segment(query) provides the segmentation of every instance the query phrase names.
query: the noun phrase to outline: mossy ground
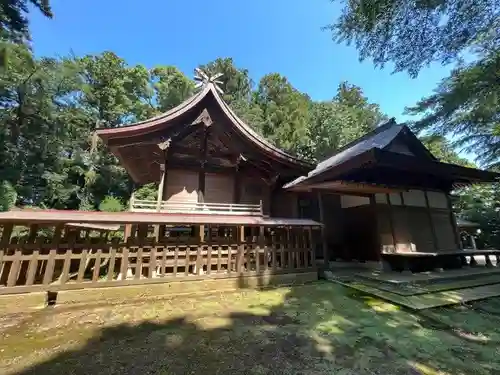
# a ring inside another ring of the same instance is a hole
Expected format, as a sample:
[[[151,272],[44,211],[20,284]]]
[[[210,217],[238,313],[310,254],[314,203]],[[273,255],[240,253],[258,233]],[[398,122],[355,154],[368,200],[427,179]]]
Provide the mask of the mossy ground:
[[[410,312],[380,300],[355,294],[351,289],[327,281],[307,285],[261,291],[244,290],[240,292],[178,298],[173,300],[133,301],[112,305],[54,308],[23,315],[8,315],[0,318],[0,374],[234,374],[491,374],[500,372],[500,299],[491,299],[464,306],[425,310],[425,314]]]

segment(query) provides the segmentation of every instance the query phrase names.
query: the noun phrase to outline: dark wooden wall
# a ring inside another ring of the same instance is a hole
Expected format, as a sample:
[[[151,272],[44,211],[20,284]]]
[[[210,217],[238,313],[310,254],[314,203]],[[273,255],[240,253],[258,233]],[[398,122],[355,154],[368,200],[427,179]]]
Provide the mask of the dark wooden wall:
[[[431,193],[426,192],[424,196],[425,201],[423,206],[410,206],[404,199],[399,199],[397,205],[391,204],[396,200],[392,199],[386,204],[377,203],[377,214],[378,230],[380,241],[381,251],[394,252],[409,252],[413,251],[422,252],[437,252],[458,250],[460,247],[456,226],[455,217],[452,211],[449,201],[449,197],[445,197],[448,201],[447,207],[431,207],[429,204],[429,196]]]

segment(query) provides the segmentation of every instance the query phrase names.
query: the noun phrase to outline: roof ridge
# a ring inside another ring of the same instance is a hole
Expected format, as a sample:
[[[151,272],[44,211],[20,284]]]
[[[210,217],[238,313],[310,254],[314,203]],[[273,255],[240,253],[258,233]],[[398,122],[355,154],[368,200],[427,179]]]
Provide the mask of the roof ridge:
[[[99,132],[103,130],[114,129],[120,128],[120,129],[132,127],[142,125],[160,120],[173,114],[179,111],[186,106],[197,100],[197,99],[206,95],[210,90],[209,85],[199,92],[192,95],[174,107],[168,110],[150,118],[129,124],[121,125],[117,127],[104,127],[95,129]]]
[[[318,165],[327,160],[354,146],[355,145],[391,127],[392,126],[400,126],[404,129],[405,124],[397,124],[395,118],[393,117],[389,119],[389,120],[382,124],[377,126],[376,128],[368,132],[343,146],[334,153],[323,159],[317,163]]]

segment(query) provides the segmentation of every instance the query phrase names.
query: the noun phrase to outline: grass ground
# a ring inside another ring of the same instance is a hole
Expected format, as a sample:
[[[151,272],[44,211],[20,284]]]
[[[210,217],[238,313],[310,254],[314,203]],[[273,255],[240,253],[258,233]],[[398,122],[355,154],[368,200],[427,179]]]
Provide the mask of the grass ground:
[[[500,371],[500,299],[492,299],[465,306],[425,310],[425,314],[409,312],[379,300],[353,294],[352,290],[332,283],[320,282],[314,284],[263,291],[251,291],[143,302],[130,301],[115,305],[55,308],[26,315],[8,315],[0,318],[0,374],[204,374],[398,374],[492,374]]]

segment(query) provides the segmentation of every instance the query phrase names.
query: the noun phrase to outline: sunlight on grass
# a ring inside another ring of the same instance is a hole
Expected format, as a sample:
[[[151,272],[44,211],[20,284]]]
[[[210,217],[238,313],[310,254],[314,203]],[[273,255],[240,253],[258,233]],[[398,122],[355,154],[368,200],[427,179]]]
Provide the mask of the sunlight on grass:
[[[409,361],[408,360],[408,364],[412,367],[419,371],[421,375],[447,375],[450,374],[445,372],[439,371],[437,371],[423,364],[415,362]]]
[[[364,299],[367,305],[371,307],[374,310],[378,312],[394,312],[400,310],[399,306],[371,297],[365,297]]]
[[[500,371],[498,357],[500,316],[493,314],[500,310],[500,301],[493,299],[491,303],[482,301],[468,307],[453,307],[425,310],[429,315],[408,312],[393,304],[371,297],[357,295],[350,289],[331,283],[317,283],[309,285],[262,291],[254,291],[185,297],[175,299],[128,303],[117,305],[46,310],[14,325],[0,326],[3,339],[0,343],[0,373],[21,375],[75,373],[90,373],[132,375],[139,373],[166,374],[190,373],[204,375],[214,373],[226,374],[243,373],[251,375],[269,373],[292,374],[386,374],[394,375],[421,374],[486,375]],[[36,364],[33,371],[19,372]],[[490,340],[487,346],[481,338]]]

